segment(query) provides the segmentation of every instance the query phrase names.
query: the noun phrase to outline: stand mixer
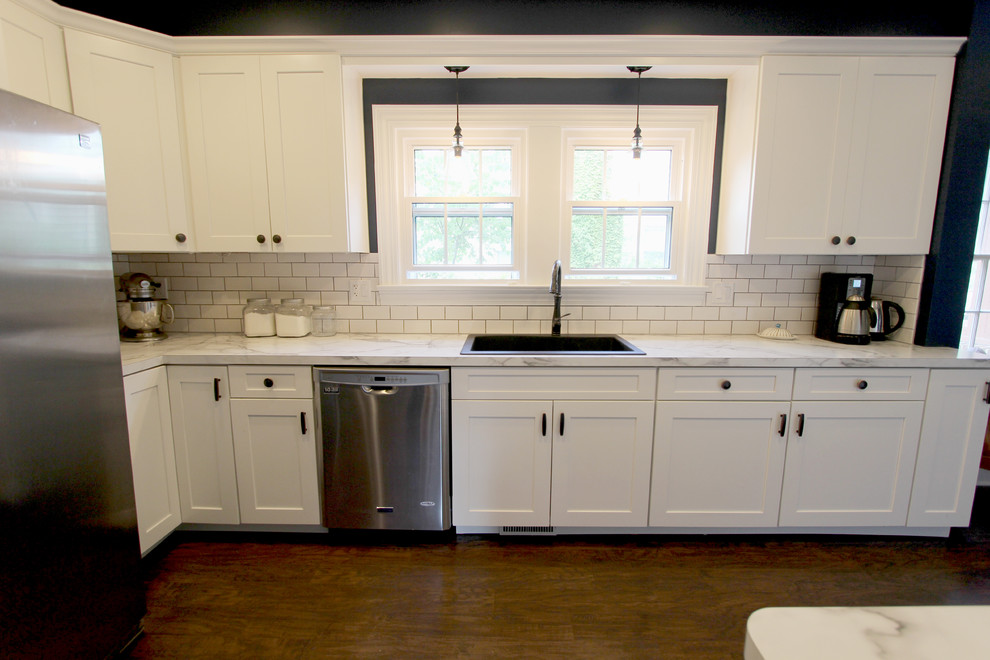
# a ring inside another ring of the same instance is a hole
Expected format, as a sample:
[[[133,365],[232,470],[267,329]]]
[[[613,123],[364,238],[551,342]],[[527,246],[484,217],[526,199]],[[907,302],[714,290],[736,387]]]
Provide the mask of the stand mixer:
[[[120,332],[122,341],[153,341],[167,338],[166,334],[161,327],[174,321],[174,308],[164,299],[156,299],[155,295],[162,284],[153,281],[150,276],[143,273],[126,273],[120,277],[120,289],[128,299],[117,303],[118,320],[121,325]]]

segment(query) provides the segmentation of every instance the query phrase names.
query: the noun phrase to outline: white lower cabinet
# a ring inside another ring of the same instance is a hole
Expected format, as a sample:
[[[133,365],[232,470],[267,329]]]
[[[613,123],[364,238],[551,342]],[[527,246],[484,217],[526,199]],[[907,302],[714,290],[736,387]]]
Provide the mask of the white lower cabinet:
[[[779,520],[780,526],[902,526],[906,524],[923,408],[921,401],[795,401],[792,405],[792,418],[786,456]]]
[[[230,406],[241,522],[263,524],[319,524],[321,519],[318,463],[317,458],[318,445],[314,428],[311,369],[307,367],[253,367],[229,366],[231,390],[235,392],[250,391],[251,385],[256,380],[272,394],[266,398],[232,398]],[[284,381],[292,382],[293,388],[281,387]],[[266,397],[265,389],[256,393],[256,397]]]
[[[647,524],[655,369],[452,369],[452,505],[454,526],[496,526],[641,527]],[[551,397],[528,399],[523,397],[543,392]],[[607,400],[618,396],[651,400]],[[585,400],[597,394],[599,400]]]
[[[907,522],[909,526],[968,526],[979,472],[979,464],[990,408],[990,373],[978,370],[934,369],[931,373]]]
[[[168,366],[169,395],[174,438],[180,503],[183,522],[219,524],[236,524],[240,522],[231,421],[227,366]]]
[[[790,403],[786,401],[662,401],[657,404],[650,510],[650,526],[719,527],[775,527],[777,522],[787,437],[786,430]]]
[[[146,553],[178,526],[181,520],[172,431],[169,414],[169,397],[165,366],[147,370],[124,377],[124,388],[140,547],[142,553]]]

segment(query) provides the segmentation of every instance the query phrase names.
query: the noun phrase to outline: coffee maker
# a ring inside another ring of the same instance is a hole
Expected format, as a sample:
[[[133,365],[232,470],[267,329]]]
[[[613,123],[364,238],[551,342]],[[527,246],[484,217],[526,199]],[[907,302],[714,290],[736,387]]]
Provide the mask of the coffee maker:
[[[864,274],[826,272],[821,274],[821,283],[819,295],[818,313],[815,328],[815,337],[841,343],[860,344],[869,343],[869,321],[862,334],[851,335],[840,326],[840,317],[849,300],[853,299],[853,307],[857,307],[861,301],[865,301],[867,315],[871,294],[873,274]]]
[[[126,296],[126,301],[118,301],[117,308],[121,339],[125,341],[151,341],[163,339],[167,336],[161,326],[174,321],[174,310],[162,295],[163,283],[154,281],[151,277],[143,273],[126,273],[120,277],[120,289]]]

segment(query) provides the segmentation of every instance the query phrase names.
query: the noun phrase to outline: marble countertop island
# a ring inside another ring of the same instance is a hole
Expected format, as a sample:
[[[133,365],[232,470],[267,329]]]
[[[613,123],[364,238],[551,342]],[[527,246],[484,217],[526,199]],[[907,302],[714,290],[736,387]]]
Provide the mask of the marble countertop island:
[[[984,660],[990,657],[990,606],[965,606],[835,607],[797,607],[765,608],[756,611],[748,618],[744,660],[865,660],[887,658],[902,660]]]
[[[467,335],[357,334],[340,334],[330,337],[277,338],[247,338],[237,334],[214,334],[174,333],[166,339],[152,342],[120,342],[124,376],[162,364],[208,365],[213,364],[255,364],[365,366],[589,366],[738,367],[851,367],[980,368],[990,366],[990,361],[985,354],[961,352],[955,349],[922,347],[898,342],[876,342],[863,346],[842,345],[807,336],[800,336],[793,340],[776,340],[737,335],[622,335],[646,355],[459,355]]]

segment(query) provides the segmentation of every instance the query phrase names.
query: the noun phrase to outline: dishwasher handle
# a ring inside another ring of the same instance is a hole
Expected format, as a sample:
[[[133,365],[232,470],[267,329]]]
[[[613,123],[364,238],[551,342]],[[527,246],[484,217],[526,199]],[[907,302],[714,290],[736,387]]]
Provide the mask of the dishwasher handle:
[[[391,395],[397,392],[398,388],[394,386],[372,386],[362,385],[361,387],[362,391],[366,394],[380,396]]]

